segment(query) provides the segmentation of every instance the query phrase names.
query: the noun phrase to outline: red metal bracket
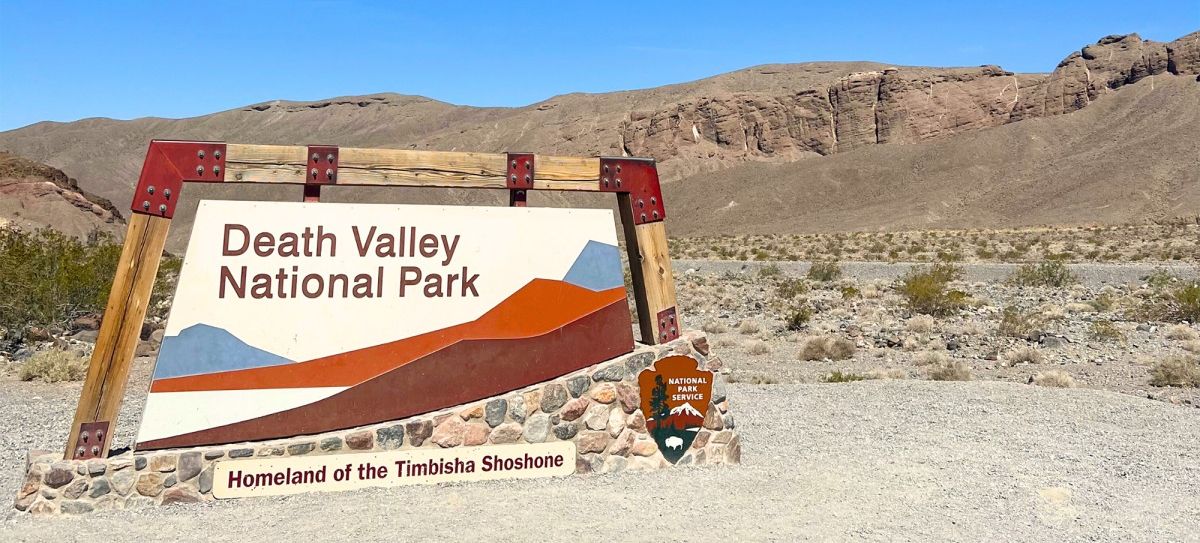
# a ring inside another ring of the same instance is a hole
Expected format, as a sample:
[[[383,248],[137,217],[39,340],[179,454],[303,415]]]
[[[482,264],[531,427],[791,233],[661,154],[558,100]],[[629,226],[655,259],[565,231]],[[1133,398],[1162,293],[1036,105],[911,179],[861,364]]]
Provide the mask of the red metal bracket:
[[[670,307],[659,312],[657,316],[659,327],[659,337],[661,342],[667,342],[679,338],[679,326],[677,322],[677,312],[675,307]]]
[[[219,142],[206,142],[151,140],[131,205],[131,212],[172,218],[184,182],[224,182],[226,144]]]
[[[308,174],[304,183],[317,185],[328,184],[336,184],[338,171],[338,146],[310,145],[308,149]]]
[[[100,452],[107,449],[103,446],[107,438],[110,425],[109,421],[92,422],[82,423],[80,427],[80,434],[77,442],[78,444],[76,449],[73,453],[73,460],[86,460],[100,457]]]
[[[635,225],[663,221],[666,215],[656,164],[654,159],[614,157],[600,157],[600,190],[606,192],[629,193]]]
[[[506,153],[507,172],[506,185],[510,191],[509,204],[513,207],[525,207],[527,203],[527,191],[532,189],[535,175],[535,155],[531,153]]]
[[[309,145],[307,151],[307,171],[303,194],[303,202],[320,202],[321,185],[336,184],[338,171],[338,147],[325,145]]]

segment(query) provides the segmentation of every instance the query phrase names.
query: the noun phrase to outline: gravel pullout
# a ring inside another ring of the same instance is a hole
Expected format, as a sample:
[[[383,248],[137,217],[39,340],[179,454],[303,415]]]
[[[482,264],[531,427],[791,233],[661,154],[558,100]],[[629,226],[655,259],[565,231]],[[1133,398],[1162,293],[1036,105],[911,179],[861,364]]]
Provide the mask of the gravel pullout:
[[[0,541],[103,540],[409,540],[756,541],[760,540],[977,541],[1200,541],[1200,420],[1194,410],[1110,392],[1076,389],[1051,389],[1001,382],[938,383],[919,381],[874,381],[845,384],[730,386],[730,397],[744,438],[742,467],[682,469],[649,473],[390,489],[257,499],[96,514],[81,518],[37,518],[5,512]],[[15,496],[25,448],[59,446],[64,422],[77,388],[8,382],[0,403],[4,451],[0,474],[0,494]]]

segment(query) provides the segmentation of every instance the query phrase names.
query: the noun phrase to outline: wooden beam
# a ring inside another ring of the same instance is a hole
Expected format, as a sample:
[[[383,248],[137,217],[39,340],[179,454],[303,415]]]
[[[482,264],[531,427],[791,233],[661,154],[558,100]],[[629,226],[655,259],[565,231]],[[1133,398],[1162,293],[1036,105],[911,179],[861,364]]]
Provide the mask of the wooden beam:
[[[661,221],[635,225],[630,194],[618,193],[618,199],[625,239],[642,342],[649,344],[658,344],[677,337],[680,329],[679,316],[677,309],[675,287],[671,260],[669,256],[665,223]],[[660,322],[659,315],[668,310],[674,310],[673,321]]]
[[[108,422],[108,430],[99,444],[99,457],[107,455],[128,378],[129,372],[152,291],[171,220],[163,217],[135,213],[129,218],[127,232],[101,325],[67,443],[65,458],[75,458],[82,424],[94,422]]]
[[[388,149],[339,148],[337,185],[379,185],[428,187],[505,189],[506,155],[499,153],[446,152]],[[227,144],[225,182],[285,183],[300,184],[305,180],[307,164],[306,146]],[[538,155],[534,190],[599,191],[599,158],[543,156]]]

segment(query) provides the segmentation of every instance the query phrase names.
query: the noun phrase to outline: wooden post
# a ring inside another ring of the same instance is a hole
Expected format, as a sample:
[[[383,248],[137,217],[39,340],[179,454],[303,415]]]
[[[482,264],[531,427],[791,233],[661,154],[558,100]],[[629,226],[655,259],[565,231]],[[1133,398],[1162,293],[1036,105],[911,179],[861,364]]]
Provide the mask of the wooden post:
[[[131,365],[154,284],[171,219],[136,213],[131,215],[123,247],[103,318],[65,450],[65,459],[102,457],[107,454],[123,397]],[[81,430],[86,423],[92,428],[86,444],[81,442]],[[102,437],[97,439],[96,428],[101,429]]]
[[[649,344],[660,344],[677,338],[681,329],[676,309],[676,297],[673,273],[668,248],[665,223],[661,221],[635,225],[630,193],[617,193],[625,239],[642,342]]]

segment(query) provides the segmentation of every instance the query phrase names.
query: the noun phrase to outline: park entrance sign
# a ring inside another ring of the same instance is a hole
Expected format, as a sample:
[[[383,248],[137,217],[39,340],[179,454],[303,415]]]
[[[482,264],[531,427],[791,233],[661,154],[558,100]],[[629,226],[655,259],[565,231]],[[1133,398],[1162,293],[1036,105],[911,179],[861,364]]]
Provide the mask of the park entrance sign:
[[[465,403],[544,381],[629,352],[634,343],[612,214],[609,210],[307,203],[203,201],[199,207],[138,435],[138,449],[219,444],[318,433],[407,417]]]
[[[231,498],[407,485],[616,472],[740,462],[740,448],[720,363],[701,332],[681,330],[665,226],[666,210],[654,160],[624,157],[564,157],[517,153],[475,153],[153,140],[134,191],[127,233],[64,453],[31,454],[14,507],[36,514],[72,513]],[[200,201],[133,446],[109,453],[138,342],[151,334],[143,323],[172,219],[186,183],[292,184],[303,188],[302,202]],[[508,193],[508,207],[420,206],[320,202],[325,185],[495,189]],[[529,208],[530,191],[611,193],[615,196],[626,259],[621,258],[612,210]]]

